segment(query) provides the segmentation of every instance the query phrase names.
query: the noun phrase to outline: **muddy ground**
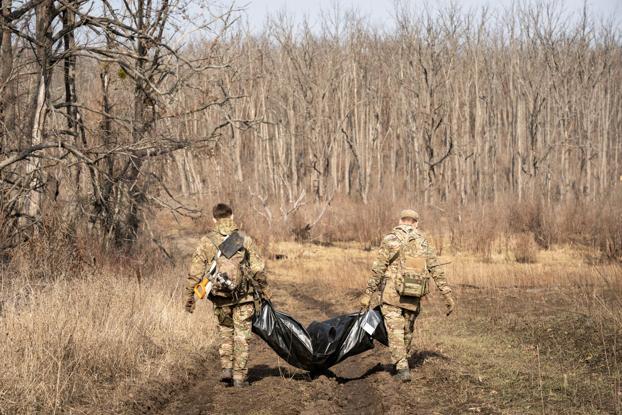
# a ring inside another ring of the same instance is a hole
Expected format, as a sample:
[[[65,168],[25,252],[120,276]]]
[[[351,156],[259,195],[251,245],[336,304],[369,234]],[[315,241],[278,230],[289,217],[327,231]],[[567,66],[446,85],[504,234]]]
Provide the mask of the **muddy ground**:
[[[448,358],[434,351],[421,351],[413,354],[411,361],[414,376],[412,384],[404,384],[393,379],[390,373],[390,356],[388,348],[378,344],[374,350],[349,359],[333,368],[334,376],[321,376],[313,380],[307,372],[293,368],[285,363],[255,335],[251,344],[251,354],[249,362],[249,374],[250,388],[236,389],[218,382],[220,373],[216,351],[212,355],[214,365],[206,367],[204,372],[186,389],[182,389],[167,402],[160,402],[160,407],[144,408],[149,413],[168,414],[364,414],[439,413],[434,404],[422,391],[421,386],[426,376],[422,366],[434,360]],[[305,325],[314,319],[321,320],[349,311],[337,305],[313,300],[299,288],[289,284],[274,288],[273,301],[277,306],[286,299],[290,305],[294,299],[296,317]]]

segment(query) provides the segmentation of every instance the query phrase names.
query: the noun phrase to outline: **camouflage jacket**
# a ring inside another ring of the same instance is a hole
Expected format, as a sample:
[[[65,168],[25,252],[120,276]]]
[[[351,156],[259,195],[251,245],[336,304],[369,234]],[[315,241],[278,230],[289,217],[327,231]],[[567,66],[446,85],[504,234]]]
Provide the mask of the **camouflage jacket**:
[[[449,287],[442,268],[434,251],[420,231],[409,225],[399,225],[384,237],[372,268],[373,275],[369,279],[366,293],[371,295],[384,285],[381,302],[410,310],[417,311],[419,304],[419,298],[400,296],[397,291],[395,281],[398,271],[398,258],[403,240],[413,237],[417,239],[422,251],[421,256],[425,258],[427,274],[432,277],[440,291],[444,294],[451,292],[451,288]]]
[[[200,280],[212,262],[217,252],[217,248],[212,241],[216,241],[218,245],[229,235],[239,229],[231,218],[217,220],[215,227],[206,236],[202,238],[193,256],[187,281],[186,290],[187,297],[192,297],[194,294],[194,287]],[[267,283],[264,271],[265,266],[263,261],[258,252],[258,248],[249,236],[244,235],[244,243],[245,257],[243,261],[243,271],[245,275],[253,279],[261,288],[265,287]],[[210,295],[209,298],[215,305],[220,306],[253,302],[252,287],[249,283],[248,290],[238,294],[237,298]]]

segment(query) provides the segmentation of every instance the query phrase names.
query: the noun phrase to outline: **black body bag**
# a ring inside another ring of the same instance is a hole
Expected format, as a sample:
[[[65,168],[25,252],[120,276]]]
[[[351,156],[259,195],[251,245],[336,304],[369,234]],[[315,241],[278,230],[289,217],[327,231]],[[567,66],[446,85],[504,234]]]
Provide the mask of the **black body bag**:
[[[372,310],[340,316],[321,322],[312,322],[306,329],[297,321],[289,315],[276,311],[269,301],[263,301],[260,312],[255,315],[252,326],[253,332],[261,338],[282,358],[293,366],[310,371],[320,371],[325,370],[351,356],[356,355],[374,348],[373,339],[385,345],[388,345],[387,333],[379,307]]]

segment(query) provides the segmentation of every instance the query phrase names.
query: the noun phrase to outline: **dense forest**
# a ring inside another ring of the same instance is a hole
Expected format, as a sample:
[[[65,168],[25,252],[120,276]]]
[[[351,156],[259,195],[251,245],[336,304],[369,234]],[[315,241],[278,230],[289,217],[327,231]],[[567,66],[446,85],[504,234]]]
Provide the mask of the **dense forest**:
[[[324,215],[335,197],[354,207],[405,202],[422,206],[480,206],[506,200],[548,206],[583,203],[610,204],[622,182],[622,46],[619,25],[593,18],[589,9],[566,11],[561,3],[517,5],[510,10],[496,9],[465,10],[455,6],[419,11],[397,4],[391,30],[379,30],[357,13],[334,9],[318,24],[299,22],[284,14],[272,17],[260,33],[251,31],[243,24],[242,10],[219,8],[193,1],[141,0],[114,2],[107,0],[2,0],[0,79],[0,205],[3,249],[11,248],[42,227],[48,214],[61,214],[64,219],[121,246],[136,240],[154,207],[192,216],[200,215],[199,202],[221,198],[245,202],[270,225],[295,213],[304,204],[316,206],[306,225],[308,229]]]

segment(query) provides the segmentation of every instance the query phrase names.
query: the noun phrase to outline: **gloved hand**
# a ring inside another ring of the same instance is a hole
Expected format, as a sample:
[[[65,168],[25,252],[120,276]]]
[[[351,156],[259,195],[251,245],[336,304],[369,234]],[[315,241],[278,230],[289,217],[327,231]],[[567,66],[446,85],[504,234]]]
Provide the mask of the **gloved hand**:
[[[443,294],[445,301],[447,309],[446,316],[448,316],[454,311],[455,305],[455,301],[451,292],[445,294]]]
[[[195,296],[192,296],[187,299],[185,303],[185,310],[189,313],[193,313],[196,303],[194,297]]]
[[[360,298],[359,300],[362,307],[367,308],[369,308],[370,302],[370,295],[366,293],[364,293]]]

